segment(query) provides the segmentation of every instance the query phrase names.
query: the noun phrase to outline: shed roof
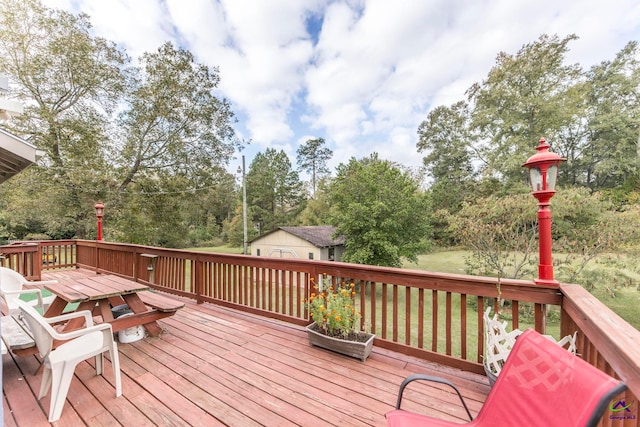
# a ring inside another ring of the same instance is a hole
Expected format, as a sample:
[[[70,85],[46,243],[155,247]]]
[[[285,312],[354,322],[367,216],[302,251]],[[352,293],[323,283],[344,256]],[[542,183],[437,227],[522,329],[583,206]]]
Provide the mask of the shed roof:
[[[265,236],[278,230],[282,230],[307,241],[317,247],[327,247],[343,245],[345,240],[343,236],[340,236],[334,239],[332,237],[336,230],[336,227],[332,226],[300,226],[296,227],[281,227],[266,234]]]

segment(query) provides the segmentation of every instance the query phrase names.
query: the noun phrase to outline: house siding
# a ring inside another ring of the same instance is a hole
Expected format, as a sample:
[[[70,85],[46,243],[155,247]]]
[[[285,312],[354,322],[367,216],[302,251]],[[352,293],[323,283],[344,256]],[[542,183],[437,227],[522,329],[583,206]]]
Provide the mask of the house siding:
[[[320,248],[303,239],[289,233],[283,230],[277,230],[262,237],[258,238],[251,242],[251,255],[257,256],[259,250],[260,256],[296,259],[310,259],[309,254],[313,254],[313,260],[329,260],[329,248]],[[334,248],[335,260],[338,261],[342,258],[343,249],[342,245]]]

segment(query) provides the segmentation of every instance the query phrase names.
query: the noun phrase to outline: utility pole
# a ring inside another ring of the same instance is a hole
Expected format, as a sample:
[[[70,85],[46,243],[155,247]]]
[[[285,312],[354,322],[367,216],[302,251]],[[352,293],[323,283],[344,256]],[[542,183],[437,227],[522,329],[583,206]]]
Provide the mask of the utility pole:
[[[247,210],[246,187],[246,176],[245,161],[245,157],[246,156],[242,155],[242,186],[243,208],[243,254],[246,255],[248,254],[248,249],[247,216]]]

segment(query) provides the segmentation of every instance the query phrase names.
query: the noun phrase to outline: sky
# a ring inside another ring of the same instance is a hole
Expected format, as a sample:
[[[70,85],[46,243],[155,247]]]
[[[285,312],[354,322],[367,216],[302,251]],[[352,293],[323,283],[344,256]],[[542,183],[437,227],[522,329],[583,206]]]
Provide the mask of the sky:
[[[251,142],[228,167],[233,172],[240,163],[239,156],[246,155],[247,168],[255,154],[269,148],[285,150],[295,168],[297,148],[309,139],[324,138],[334,155],[328,166],[332,168],[353,158],[361,159],[376,151],[381,158],[412,167],[419,167],[425,154],[416,149],[418,127],[433,108],[465,99],[465,92],[473,83],[484,81],[500,51],[514,55],[523,45],[533,42],[542,34],[564,36],[575,33],[579,39],[570,43],[566,63],[579,63],[586,69],[605,60],[611,60],[630,40],[640,40],[640,1],[631,0],[350,0],[43,0],[46,6],[89,14],[96,34],[119,44],[133,59],[156,49],[166,41],[191,51],[199,62],[219,69],[221,79],[218,95],[229,100],[238,120],[235,129],[240,138]]]

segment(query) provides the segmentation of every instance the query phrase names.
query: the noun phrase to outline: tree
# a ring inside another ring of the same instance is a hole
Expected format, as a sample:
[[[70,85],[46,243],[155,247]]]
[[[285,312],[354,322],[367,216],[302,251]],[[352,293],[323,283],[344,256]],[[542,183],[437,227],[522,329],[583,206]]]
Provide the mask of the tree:
[[[455,215],[449,215],[448,219],[452,231],[463,245],[472,250],[472,256],[467,259],[468,273],[500,277],[531,279],[537,277],[536,265],[539,261],[537,249],[538,227],[536,216],[536,203],[529,193],[523,190],[520,194],[499,197],[491,196],[468,203]],[[637,237],[637,219],[632,219],[634,215],[620,215],[610,210],[611,205],[597,193],[592,194],[585,188],[564,188],[552,198],[554,257],[553,262],[557,280],[566,283],[591,283],[590,279],[585,275],[587,265],[597,256],[607,252],[621,249],[618,245]]]
[[[449,107],[440,106],[429,112],[427,120],[420,124],[418,131],[419,139],[417,146],[419,152],[429,152],[423,161],[435,182],[445,180],[450,182],[461,183],[473,177],[472,152],[474,140],[469,127],[470,113],[468,103],[461,101]]]
[[[469,106],[466,102],[461,101],[449,107],[439,106],[430,112],[426,121],[422,122],[418,130],[419,140],[417,144],[418,152],[428,152],[423,161],[433,180],[430,189],[433,205],[451,212],[459,210],[463,202],[472,190],[474,175],[473,161],[475,157],[473,152],[475,139],[469,126],[470,118]]]
[[[52,224],[55,219],[64,218],[68,220],[62,233],[85,237],[87,233],[87,220],[92,215],[91,208],[99,196],[94,189],[103,188],[111,175],[105,159],[105,142],[108,138],[108,118],[123,92],[125,82],[121,70],[128,60],[115,44],[91,35],[91,27],[87,14],[75,16],[63,11],[46,9],[36,0],[3,0],[0,4],[0,73],[8,75],[12,83],[11,94],[25,105],[24,114],[8,123],[11,130],[27,139],[45,153],[44,168],[34,168],[32,177],[42,187],[37,189],[32,186],[25,191],[32,193],[47,192],[49,184],[57,190],[38,202],[47,206],[47,215],[41,219],[49,229],[58,229],[62,224]],[[17,180],[10,185],[19,185],[25,181]]]
[[[193,191],[184,189],[189,184],[186,178],[177,176],[172,180],[161,182],[146,181],[135,186],[139,191],[119,193],[118,198],[111,198],[115,203],[107,208],[109,227],[104,230],[109,231],[108,238],[115,241],[179,248],[215,241],[221,234],[224,221],[232,215],[237,198],[237,193],[234,188],[234,175],[217,172],[214,176],[220,177],[210,186],[197,189]]]
[[[234,247],[243,247],[244,241],[244,228],[242,210],[242,206],[238,205],[233,216],[229,220],[225,220],[223,224],[223,234],[229,246]],[[258,236],[258,231],[249,222],[247,232],[247,239],[250,241]],[[251,217],[252,215],[249,206],[248,208],[247,217]]]
[[[302,207],[303,195],[303,186],[296,171],[293,170],[290,160],[283,150],[277,151],[269,147],[264,153],[258,153],[252,162],[246,177],[247,203],[251,208],[253,222],[258,224],[261,232],[270,231],[279,226],[288,225],[295,217]]]
[[[306,201],[304,208],[297,217],[297,223],[303,226],[326,225],[331,223],[330,214],[329,196],[327,187],[331,181],[327,178],[323,178],[319,180],[317,192],[315,198]]]
[[[589,107],[586,111],[587,132],[580,149],[581,158],[575,167],[580,168],[574,171],[575,183],[588,186],[593,190],[605,188],[615,188],[623,186],[628,180],[637,180],[640,175],[639,135],[640,123],[640,46],[637,40],[629,43],[618,53],[613,61],[605,61],[592,67],[587,74],[585,97]]]
[[[218,71],[197,63],[190,52],[176,48],[170,43],[166,43],[155,52],[143,54],[140,67],[131,70],[125,108],[118,117],[118,143],[112,146],[113,167],[117,181],[118,201],[127,208],[117,211],[123,215],[114,219],[124,227],[131,212],[162,206],[163,215],[145,226],[165,225],[162,231],[148,237],[147,244],[162,244],[155,238],[160,238],[163,246],[170,243],[178,247],[186,245],[196,223],[210,230],[210,223],[219,223],[220,229],[224,219],[193,198],[193,193],[208,194],[201,189],[219,189],[229,194],[230,185],[220,185],[228,181],[224,168],[238,143],[231,125],[233,115],[227,102],[216,98],[213,93],[219,81]],[[164,200],[164,194],[170,194],[172,198]],[[129,237],[126,228],[121,236]],[[226,213],[233,209],[229,206],[225,206]]]
[[[522,179],[521,165],[532,152],[540,137],[546,137],[555,152],[568,160],[557,177],[560,185],[588,186],[591,190],[614,189],[620,199],[635,188],[634,183],[640,182],[640,157],[637,153],[640,127],[640,44],[636,41],[629,42],[611,61],[603,61],[585,73],[578,64],[566,64],[565,59],[570,41],[576,40],[575,34],[564,37],[542,35],[535,41],[525,45],[514,55],[501,52],[485,80],[470,87],[467,91],[469,106],[462,101],[450,107],[440,106],[429,113],[428,119],[420,124],[418,150],[427,152],[425,163],[434,179],[433,190],[434,201],[438,204],[452,202],[453,206],[464,198],[457,193],[456,178],[453,174],[456,164],[460,164],[459,173],[465,173],[467,165],[464,155],[465,144],[473,166],[482,165],[479,176],[482,181],[491,180],[489,187],[508,192]],[[440,194],[453,197],[439,199]],[[439,177],[448,182],[440,185]],[[470,188],[466,182],[461,188]]]
[[[466,247],[472,249],[472,254],[466,261],[469,269],[468,273],[506,278],[518,278],[533,275],[537,245],[537,223],[535,211],[535,204],[529,194],[523,193],[502,197],[490,196],[471,203],[467,202],[459,212],[448,216],[451,229],[456,238]]]
[[[326,163],[332,156],[333,152],[329,148],[325,147],[325,140],[321,138],[306,140],[308,141],[297,149],[297,163],[302,170],[311,174],[312,181],[312,198],[316,198],[316,188],[317,180],[324,175],[330,174]]]
[[[574,34],[561,39],[557,36],[541,35],[537,41],[523,46],[514,56],[503,52],[498,54],[496,64],[483,82],[474,84],[467,92],[469,100],[474,105],[471,125],[484,139],[485,145],[482,149],[482,156],[487,162],[485,174],[501,176],[507,183],[521,181],[522,173],[521,165],[530,154],[542,135],[552,142],[561,129],[572,127],[576,116],[581,116],[583,104],[576,100],[575,85],[581,79],[582,73],[579,65],[564,65],[568,42],[577,39]]]
[[[111,227],[104,233],[111,238],[131,239],[138,243],[156,244],[161,241],[182,245],[193,231],[194,214],[197,224],[220,223],[225,218],[194,202],[192,193],[215,188],[226,174],[225,167],[238,144],[232,126],[233,115],[228,103],[215,97],[213,93],[219,82],[218,70],[196,63],[192,54],[166,43],[155,52],[143,54],[139,67],[129,67],[129,58],[113,43],[91,35],[89,17],[45,8],[37,1],[0,0],[0,72],[10,77],[12,94],[26,105],[24,115],[13,121],[11,130],[29,140],[46,154],[39,163],[6,185],[16,192],[32,198],[40,209],[30,209],[27,203],[11,206],[23,209],[16,217],[34,215],[50,236],[89,237],[96,228],[92,205],[101,198],[108,207],[107,217]],[[160,226],[163,231],[152,233],[154,226]],[[211,220],[202,217],[208,213],[215,215]],[[162,195],[172,195],[166,201]],[[160,209],[164,214],[155,216]]]
[[[426,242],[429,237],[429,225],[428,221],[429,203],[427,197],[420,191],[416,182],[389,161],[381,160],[375,152],[370,157],[359,160],[352,158],[348,164],[340,164],[337,169],[337,175],[330,185],[329,193],[332,223],[337,227],[336,234],[345,236],[345,250],[343,261],[364,264],[400,267],[403,259],[413,261],[417,260],[417,255],[426,249]]]
[[[556,194],[552,200],[554,250],[556,254],[553,262],[556,267],[557,279],[566,283],[580,283],[584,286],[591,286],[588,276],[584,274],[587,266],[597,256],[622,249],[623,242],[630,237],[638,238],[636,228],[638,221],[628,218],[626,225],[621,220],[622,216],[612,210],[612,204],[598,192],[593,193],[586,188],[575,187],[564,188]]]
[[[219,82],[218,70],[196,63],[192,54],[184,49],[177,49],[168,41],[154,53],[145,53],[141,60],[142,66],[134,71],[134,77],[129,80],[130,87],[126,99],[128,107],[119,117],[118,126],[121,131],[120,139],[125,143],[114,147],[120,180],[119,189],[123,190],[135,180],[152,179],[174,179],[175,174],[196,179],[209,175],[212,169],[226,164],[237,146],[231,122],[233,114],[228,103],[215,97],[213,93]]]

